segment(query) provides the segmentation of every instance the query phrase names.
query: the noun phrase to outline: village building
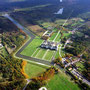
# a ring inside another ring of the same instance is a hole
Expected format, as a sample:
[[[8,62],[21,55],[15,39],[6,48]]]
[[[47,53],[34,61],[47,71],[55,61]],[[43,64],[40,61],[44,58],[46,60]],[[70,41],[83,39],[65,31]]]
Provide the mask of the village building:
[[[54,50],[58,50],[58,43],[49,41],[47,41],[46,40],[41,44],[41,48],[44,48]]]

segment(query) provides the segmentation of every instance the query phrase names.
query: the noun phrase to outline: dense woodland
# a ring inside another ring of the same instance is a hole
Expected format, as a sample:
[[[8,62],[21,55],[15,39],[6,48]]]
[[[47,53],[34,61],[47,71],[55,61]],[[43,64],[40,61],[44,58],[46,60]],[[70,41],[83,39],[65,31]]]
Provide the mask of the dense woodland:
[[[34,6],[30,8],[31,7],[17,8],[12,14],[11,12],[11,16],[15,18],[17,20],[22,24],[26,26],[30,25],[31,24],[40,24],[38,23],[39,21],[44,22],[53,22],[57,20],[58,19],[67,19],[70,15],[70,18],[81,16],[83,15],[81,14],[88,12],[90,9],[89,4],[88,6],[86,2],[85,4],[85,2],[81,4],[79,3],[73,4],[67,3],[67,5],[64,3],[58,3],[58,0],[56,1],[53,0],[52,2],[49,0],[46,2],[48,3],[41,4],[42,5],[37,4],[37,2],[39,3],[37,0],[36,4],[34,1],[33,5],[34,3],[37,7]],[[55,13],[61,8],[64,8],[64,11],[62,15],[57,15],[53,13]],[[88,4],[90,3],[88,0]],[[87,9],[87,10],[85,9],[86,7]],[[83,6],[84,4],[84,8]],[[41,2],[42,3],[43,1]],[[45,0],[44,1],[45,2]]]
[[[21,30],[20,30],[12,23],[8,19],[1,17],[0,18],[0,33],[1,43],[2,43],[4,47],[2,48],[0,50],[1,51],[0,54],[0,88],[3,89],[8,89],[10,90],[12,86],[12,89],[19,89],[19,90],[23,88],[23,86],[25,83],[25,78],[21,72],[22,67],[21,63],[22,65],[22,60],[14,58],[13,56],[13,52],[23,44],[27,37],[25,33]],[[3,54],[2,52],[7,52],[7,54]],[[13,50],[10,54],[10,49],[11,51],[13,48]],[[2,50],[4,50],[3,48],[5,48],[5,51]]]

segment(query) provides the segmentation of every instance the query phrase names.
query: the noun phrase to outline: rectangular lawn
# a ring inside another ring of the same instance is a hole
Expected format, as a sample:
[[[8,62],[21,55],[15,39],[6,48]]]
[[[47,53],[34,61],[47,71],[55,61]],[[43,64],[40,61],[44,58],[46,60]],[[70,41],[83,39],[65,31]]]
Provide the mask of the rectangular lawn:
[[[61,39],[61,34],[59,34],[55,40],[57,42],[59,42]]]
[[[50,61],[51,61],[52,57],[54,53],[54,51],[49,50],[46,55],[44,59]]]
[[[41,73],[42,73],[48,68],[40,65],[33,64],[28,62],[25,67],[25,73],[30,77],[28,78],[32,78],[35,77]]]
[[[54,33],[50,38],[49,40],[53,41],[57,34],[58,33]]]
[[[36,57],[37,58],[43,59],[42,58],[44,55],[46,51],[45,49],[40,49],[37,54]]]
[[[21,53],[22,55],[31,56],[40,45],[43,41],[44,40],[39,39],[35,39],[24,49]]]
[[[37,48],[32,55],[32,57],[35,57],[39,51],[40,49],[41,48]]]

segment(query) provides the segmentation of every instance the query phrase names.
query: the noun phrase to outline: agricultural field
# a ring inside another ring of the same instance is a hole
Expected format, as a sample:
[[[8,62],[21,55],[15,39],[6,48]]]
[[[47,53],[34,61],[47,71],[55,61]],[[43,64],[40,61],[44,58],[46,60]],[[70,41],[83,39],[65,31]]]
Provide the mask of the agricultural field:
[[[33,25],[26,27],[37,35],[42,36],[46,30],[41,27],[38,25]]]
[[[71,18],[73,19],[69,19],[65,25],[65,27],[69,29],[69,30],[73,30],[73,28],[77,28],[79,26],[84,23],[84,20],[80,18]]]
[[[47,67],[39,65],[33,64],[28,62],[25,67],[25,72],[29,77],[30,78],[36,77],[36,76],[45,71]]]
[[[48,22],[43,22],[41,25],[45,28],[52,27],[56,24]]]
[[[46,86],[48,90],[80,90],[80,89],[77,84],[76,84],[73,82],[71,82],[69,77],[67,76],[65,76],[67,75],[62,72],[61,72],[57,74],[48,82],[48,84]]]
[[[54,22],[56,24],[63,25],[65,21],[64,19],[59,19]]]

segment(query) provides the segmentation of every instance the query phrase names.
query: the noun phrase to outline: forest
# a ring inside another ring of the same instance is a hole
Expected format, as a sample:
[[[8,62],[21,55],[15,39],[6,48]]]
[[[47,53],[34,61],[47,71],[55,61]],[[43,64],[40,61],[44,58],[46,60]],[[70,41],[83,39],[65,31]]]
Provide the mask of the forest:
[[[23,60],[17,59],[13,56],[14,52],[24,43],[27,38],[27,36],[23,31],[18,29],[12,22],[7,19],[3,17],[0,17],[0,34],[1,32],[0,36],[1,42],[3,45],[2,49],[1,47],[0,50],[0,89],[5,90],[5,89],[9,89],[10,90],[12,86],[12,89],[19,89],[19,90],[23,88],[23,84],[24,85],[26,81],[25,80],[25,76],[21,73],[22,65],[21,65]],[[12,53],[11,51],[12,49]]]

